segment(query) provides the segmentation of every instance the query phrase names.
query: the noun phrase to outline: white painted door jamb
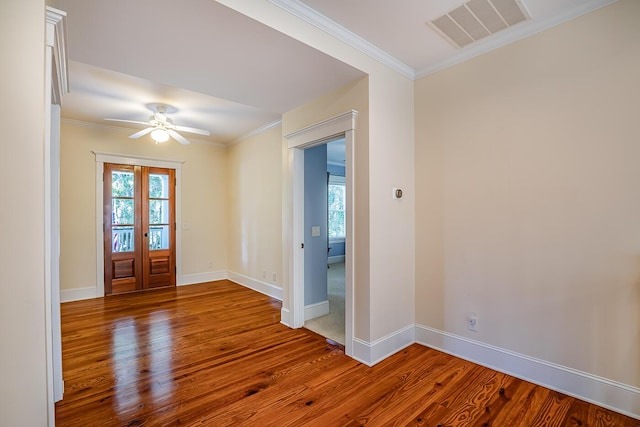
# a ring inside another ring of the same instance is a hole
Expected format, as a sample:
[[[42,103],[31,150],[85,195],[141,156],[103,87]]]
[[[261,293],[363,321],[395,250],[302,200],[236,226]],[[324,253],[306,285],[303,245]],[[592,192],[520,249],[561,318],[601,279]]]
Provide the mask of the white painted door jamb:
[[[292,161],[289,166],[289,175],[292,180],[293,228],[292,237],[283,248],[283,256],[287,257],[291,249],[289,300],[290,307],[283,307],[283,315],[290,312],[289,327],[298,328],[304,326],[304,250],[302,246],[304,239],[304,149],[324,144],[341,135],[345,135],[345,168],[347,197],[346,206],[345,272],[345,353],[351,357],[353,350],[353,326],[354,312],[353,295],[354,273],[353,265],[355,249],[354,242],[354,227],[355,209],[354,196],[355,191],[354,180],[354,157],[355,121],[358,111],[352,110],[299,130],[285,136],[292,155]]]
[[[47,382],[47,424],[51,426],[55,425],[55,402],[62,399],[64,385],[63,383],[60,308],[59,243],[60,235],[59,212],[59,163],[60,141],[59,135],[60,107],[62,96],[68,92],[66,45],[66,13],[47,6],[45,16],[45,101],[44,166],[44,285],[45,307],[45,341]]]

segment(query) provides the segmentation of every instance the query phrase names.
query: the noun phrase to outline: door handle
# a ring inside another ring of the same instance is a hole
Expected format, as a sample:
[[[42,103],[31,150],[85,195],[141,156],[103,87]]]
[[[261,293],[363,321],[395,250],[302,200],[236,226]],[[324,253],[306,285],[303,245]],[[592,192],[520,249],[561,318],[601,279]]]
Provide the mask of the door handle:
[[[144,234],[144,237],[148,237],[148,233],[146,231]]]

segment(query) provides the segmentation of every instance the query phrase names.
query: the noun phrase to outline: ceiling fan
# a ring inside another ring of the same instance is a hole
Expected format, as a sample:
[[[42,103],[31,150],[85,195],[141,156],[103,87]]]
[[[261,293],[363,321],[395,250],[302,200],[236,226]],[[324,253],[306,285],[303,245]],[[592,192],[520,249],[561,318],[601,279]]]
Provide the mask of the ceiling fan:
[[[110,121],[139,124],[144,125],[148,127],[129,136],[129,138],[139,138],[150,133],[153,140],[157,143],[166,142],[171,137],[182,144],[189,144],[190,141],[177,132],[179,131],[191,133],[200,135],[209,136],[210,132],[207,130],[183,126],[175,125],[172,120],[167,114],[175,113],[178,110],[174,107],[166,104],[155,103],[146,105],[153,113],[148,122],[119,119],[112,119],[108,118],[104,120]]]

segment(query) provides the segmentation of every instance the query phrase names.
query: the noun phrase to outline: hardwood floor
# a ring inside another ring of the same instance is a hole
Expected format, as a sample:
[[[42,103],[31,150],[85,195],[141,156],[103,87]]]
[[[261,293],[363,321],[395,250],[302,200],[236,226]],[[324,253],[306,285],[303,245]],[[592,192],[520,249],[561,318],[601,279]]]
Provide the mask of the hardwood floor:
[[[55,405],[57,426],[143,426],[199,425],[210,426],[241,425],[263,426],[404,425],[441,426],[640,426],[640,422],[605,409],[415,344],[371,368],[346,357],[338,347],[329,344],[321,337],[304,329],[292,330],[280,324],[280,302],[227,281],[222,281],[62,304],[63,368],[65,384],[64,400]]]

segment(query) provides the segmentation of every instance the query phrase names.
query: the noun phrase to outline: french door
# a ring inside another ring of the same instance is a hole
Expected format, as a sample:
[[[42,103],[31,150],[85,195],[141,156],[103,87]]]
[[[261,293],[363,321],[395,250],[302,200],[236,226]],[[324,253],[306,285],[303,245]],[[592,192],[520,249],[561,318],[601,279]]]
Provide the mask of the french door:
[[[104,163],[104,276],[105,295],[107,295],[176,285],[175,249],[175,171],[172,169]]]

